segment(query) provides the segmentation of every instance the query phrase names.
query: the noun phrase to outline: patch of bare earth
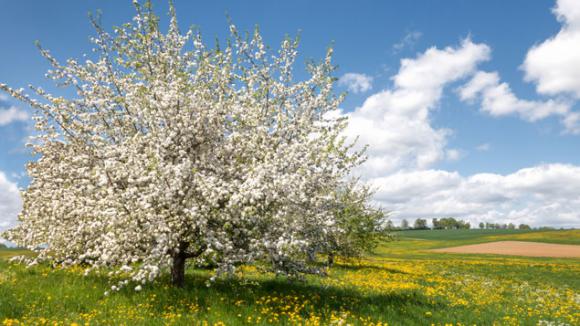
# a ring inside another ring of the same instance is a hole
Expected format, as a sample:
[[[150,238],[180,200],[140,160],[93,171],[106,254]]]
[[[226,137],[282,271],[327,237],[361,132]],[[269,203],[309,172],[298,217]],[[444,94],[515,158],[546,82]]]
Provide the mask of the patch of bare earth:
[[[499,242],[494,242],[446,248],[436,249],[430,250],[435,252],[454,253],[485,254],[510,255],[519,256],[542,257],[573,258],[580,258],[580,245],[574,245],[554,244],[533,242],[515,241],[497,241]]]

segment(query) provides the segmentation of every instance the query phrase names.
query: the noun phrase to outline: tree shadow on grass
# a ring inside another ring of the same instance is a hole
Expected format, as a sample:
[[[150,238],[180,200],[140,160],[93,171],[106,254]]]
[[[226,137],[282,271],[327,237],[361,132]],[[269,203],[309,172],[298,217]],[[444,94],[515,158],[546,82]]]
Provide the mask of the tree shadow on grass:
[[[159,298],[162,302],[159,306],[177,306],[181,302],[194,300],[202,307],[209,307],[217,305],[228,305],[235,310],[234,302],[243,302],[244,309],[258,312],[265,307],[274,312],[286,305],[307,303],[298,313],[307,320],[311,315],[319,315],[326,321],[334,313],[346,311],[355,316],[400,320],[420,321],[417,311],[423,312],[436,310],[439,305],[433,303],[418,291],[406,290],[382,294],[355,288],[331,286],[319,284],[315,281],[289,281],[285,278],[279,278],[255,280],[250,281],[241,279],[217,280],[208,287],[208,276],[202,274],[188,273],[186,277],[186,286],[182,289],[174,289],[170,287],[166,290],[170,295]],[[160,285],[168,285],[168,278],[161,280]]]
[[[94,274],[84,277],[75,272],[55,271],[43,277],[45,270],[38,267],[28,269],[21,267],[15,268],[22,284],[30,290],[19,289],[25,297],[21,304],[15,298],[9,299],[15,306],[4,306],[5,315],[18,317],[23,315],[29,310],[27,301],[34,302],[51,293],[57,301],[51,304],[44,313],[54,316],[60,316],[63,311],[72,315],[89,312],[94,309],[107,310],[106,314],[116,315],[116,306],[132,307],[147,304],[155,316],[161,316],[169,311],[177,313],[188,313],[192,303],[200,307],[195,318],[211,320],[220,316],[235,322],[239,316],[279,314],[280,323],[290,323],[283,313],[288,305],[305,320],[312,316],[321,317],[323,324],[329,321],[332,314],[338,314],[347,310],[351,316],[370,317],[374,320],[405,320],[412,324],[421,324],[423,311],[436,311],[441,306],[433,303],[419,291],[411,290],[396,290],[392,292],[382,293],[362,288],[325,285],[322,278],[309,278],[305,281],[290,281],[286,278],[252,274],[242,278],[219,279],[214,282],[209,282],[211,271],[196,269],[188,269],[185,288],[173,288],[167,274],[154,283],[145,285],[142,291],[136,292],[131,284],[107,297],[103,295],[115,282],[107,276]],[[350,270],[375,269],[394,274],[401,271],[375,266],[360,266],[344,265],[336,268],[346,268]],[[68,298],[61,297],[68,294]]]
[[[408,274],[410,273],[400,270],[381,266],[373,265],[359,265],[356,263],[350,263],[342,264],[344,263],[339,263],[334,266],[334,268],[345,270],[354,271],[358,271],[367,269],[368,270],[373,270],[395,274]]]

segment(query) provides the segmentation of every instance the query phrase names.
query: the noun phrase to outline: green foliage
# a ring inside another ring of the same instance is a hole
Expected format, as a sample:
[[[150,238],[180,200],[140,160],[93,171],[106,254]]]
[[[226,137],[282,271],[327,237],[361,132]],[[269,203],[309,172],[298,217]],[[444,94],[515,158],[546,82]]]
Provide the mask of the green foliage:
[[[442,218],[439,220],[435,218],[432,221],[434,230],[435,229],[470,229],[470,223],[466,222],[462,220],[458,220],[452,217],[445,217],[447,218]]]
[[[382,226],[385,216],[383,211],[369,205],[369,198],[373,195],[368,187],[355,187],[353,183],[344,188],[337,191],[338,202],[341,203],[335,212],[337,218],[338,226],[344,231],[339,233],[329,241],[330,246],[328,254],[346,257],[360,257],[365,254],[371,253],[381,240],[385,240],[387,230],[384,230]]]
[[[427,224],[427,223],[426,219],[416,219],[414,223],[414,229],[419,230],[428,229]]]

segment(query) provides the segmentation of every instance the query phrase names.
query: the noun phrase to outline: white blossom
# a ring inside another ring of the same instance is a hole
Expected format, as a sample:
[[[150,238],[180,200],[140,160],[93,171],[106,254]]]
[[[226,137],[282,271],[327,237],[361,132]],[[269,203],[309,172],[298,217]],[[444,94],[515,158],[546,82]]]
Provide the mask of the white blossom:
[[[297,40],[286,39],[276,53],[269,53],[257,31],[248,39],[241,37],[235,27],[231,26],[231,42],[219,49],[206,48],[199,33],[180,34],[173,9],[169,31],[163,34],[150,8],[134,2],[138,13],[131,23],[118,28],[111,35],[95,23],[97,35],[94,39],[96,57],[84,60],[69,60],[62,65],[45,49],[39,48],[53,67],[47,75],[60,84],[75,90],[76,96],[68,98],[53,95],[33,86],[34,98],[2,83],[0,88],[36,109],[39,135],[32,147],[38,159],[26,166],[32,181],[23,194],[24,203],[19,225],[5,234],[6,238],[39,253],[30,263],[49,260],[68,265],[83,264],[93,270],[109,268],[138,283],[152,281],[181,258],[217,265],[217,272],[232,272],[236,265],[260,260],[271,261],[277,272],[291,274],[305,271],[300,261],[309,248],[322,246],[325,235],[340,232],[333,209],[337,203],[332,193],[342,185],[352,168],[361,163],[362,154],[353,151],[341,136],[347,120],[328,118],[328,114],[336,111],[342,98],[334,94],[330,50],[323,62],[308,65],[309,79],[295,81],[291,70],[297,54]],[[111,286],[114,292],[127,282]]]

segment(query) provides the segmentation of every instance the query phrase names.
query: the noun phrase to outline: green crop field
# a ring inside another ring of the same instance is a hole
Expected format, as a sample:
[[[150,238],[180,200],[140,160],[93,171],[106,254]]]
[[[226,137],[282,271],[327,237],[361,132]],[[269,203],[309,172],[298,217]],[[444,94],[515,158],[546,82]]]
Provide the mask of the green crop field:
[[[531,233],[538,233],[538,231],[528,230],[492,229],[459,229],[457,230],[413,230],[403,231],[396,233],[401,237],[414,239],[437,240],[463,240],[480,239],[489,236],[501,235],[501,236]]]
[[[208,285],[210,271],[195,269],[188,270],[188,285],[183,289],[173,289],[166,278],[147,286],[139,293],[127,288],[109,296],[104,295],[110,284],[109,277],[94,275],[84,277],[82,269],[55,270],[45,265],[28,268],[7,262],[5,258],[17,253],[8,249],[0,252],[0,325],[243,325],[250,324],[323,325],[527,325],[580,325],[580,259],[527,258],[486,255],[436,254],[424,249],[500,240],[516,240],[579,244],[580,230],[529,232],[498,230],[494,232],[475,230],[455,230],[451,231],[402,231],[397,241],[382,244],[375,254],[360,260],[341,261],[330,270],[328,277],[307,277],[305,281],[289,281],[270,274],[258,274],[259,266],[243,266],[236,277]]]
[[[473,243],[479,243],[502,240],[506,240],[529,241],[568,244],[580,244],[580,230],[554,230],[538,231],[534,230],[484,229],[463,229],[461,230],[416,230],[402,231],[395,234],[399,237],[405,239],[436,240],[443,241],[453,241],[455,245],[461,244],[458,241],[462,244]]]

